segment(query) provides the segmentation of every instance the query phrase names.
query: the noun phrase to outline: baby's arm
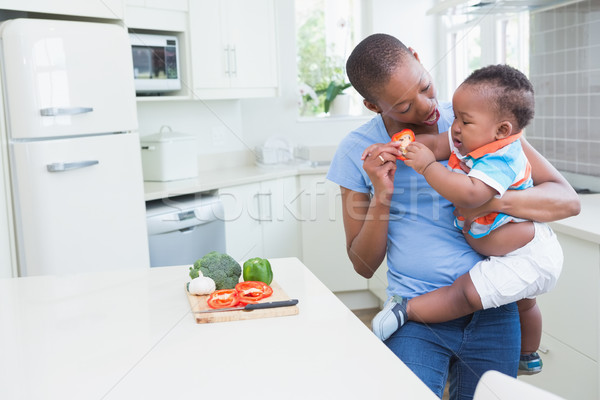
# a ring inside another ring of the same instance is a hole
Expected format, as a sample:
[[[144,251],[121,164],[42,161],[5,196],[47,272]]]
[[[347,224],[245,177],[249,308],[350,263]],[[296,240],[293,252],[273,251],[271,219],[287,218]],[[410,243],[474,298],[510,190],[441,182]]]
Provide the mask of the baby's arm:
[[[437,134],[421,134],[415,135],[415,141],[422,143],[428,147],[431,150],[435,156],[435,160],[447,160],[449,157],[451,152],[448,137],[448,132]]]
[[[419,142],[415,142],[407,147],[407,151],[405,164],[424,176],[427,181],[437,192],[456,206],[467,208],[471,208],[478,207],[487,202],[497,194],[497,191],[484,183],[478,179],[472,178],[466,175],[453,172],[449,170],[443,165],[435,160],[436,156],[427,146]]]

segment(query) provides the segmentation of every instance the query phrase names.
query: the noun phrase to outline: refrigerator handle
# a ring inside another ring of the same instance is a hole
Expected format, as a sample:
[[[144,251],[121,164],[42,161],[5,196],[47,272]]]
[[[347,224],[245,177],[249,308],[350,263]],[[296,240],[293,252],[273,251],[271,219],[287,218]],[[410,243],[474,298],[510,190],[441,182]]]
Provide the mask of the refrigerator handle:
[[[94,165],[99,164],[99,160],[89,160],[85,161],[76,162],[68,163],[63,163],[61,162],[48,164],[47,167],[48,172],[62,172],[75,169],[83,168]]]
[[[68,115],[72,115],[88,113],[93,111],[93,107],[51,107],[47,108],[40,109],[41,116],[53,116]]]

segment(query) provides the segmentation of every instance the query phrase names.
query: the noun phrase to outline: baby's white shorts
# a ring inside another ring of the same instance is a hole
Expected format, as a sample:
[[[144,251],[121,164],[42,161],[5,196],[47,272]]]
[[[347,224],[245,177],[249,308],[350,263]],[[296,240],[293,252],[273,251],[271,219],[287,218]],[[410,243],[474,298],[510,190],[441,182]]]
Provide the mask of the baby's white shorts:
[[[477,263],[470,271],[470,277],[481,299],[484,309],[501,306],[525,298],[533,298],[553,289],[561,272],[563,263],[563,255],[562,250],[555,234],[547,224],[534,222],[535,234],[533,239],[524,246],[504,256],[490,257]]]

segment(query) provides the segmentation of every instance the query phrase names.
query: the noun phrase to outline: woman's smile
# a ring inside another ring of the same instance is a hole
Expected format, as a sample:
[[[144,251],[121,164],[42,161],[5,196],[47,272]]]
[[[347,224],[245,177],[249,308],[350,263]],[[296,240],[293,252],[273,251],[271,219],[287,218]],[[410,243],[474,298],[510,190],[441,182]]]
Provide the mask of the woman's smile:
[[[440,113],[438,109],[437,110],[437,106],[428,117],[424,122],[423,120],[423,124],[428,125],[433,125],[437,123],[440,117]]]

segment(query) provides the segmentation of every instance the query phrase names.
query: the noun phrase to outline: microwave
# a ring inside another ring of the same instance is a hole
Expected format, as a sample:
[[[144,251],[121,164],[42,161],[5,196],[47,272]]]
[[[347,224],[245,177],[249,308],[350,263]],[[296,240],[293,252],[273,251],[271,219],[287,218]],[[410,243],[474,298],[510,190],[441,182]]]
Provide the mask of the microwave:
[[[178,46],[178,40],[176,36],[129,33],[132,50],[133,66],[133,70],[136,93],[145,94],[152,94],[173,91],[181,89],[180,68],[180,62]]]

